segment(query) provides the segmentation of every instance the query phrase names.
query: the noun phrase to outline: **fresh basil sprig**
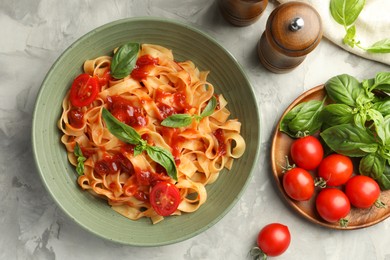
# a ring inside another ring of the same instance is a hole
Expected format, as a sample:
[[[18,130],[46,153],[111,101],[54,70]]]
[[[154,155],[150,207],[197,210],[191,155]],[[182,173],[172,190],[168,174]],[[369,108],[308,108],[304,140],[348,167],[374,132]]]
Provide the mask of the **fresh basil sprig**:
[[[325,99],[321,101],[317,100],[311,100],[307,102],[303,102],[299,104],[289,111],[281,121],[279,128],[281,131],[287,134],[292,138],[296,138],[303,133],[311,135],[320,130],[322,123],[319,119],[320,113],[324,106]]]
[[[361,45],[359,40],[356,39],[356,27],[354,23],[360,14],[363,9],[365,5],[365,0],[330,0],[330,12],[334,20],[338,23],[344,27],[346,33],[343,39],[343,43],[352,47],[357,47],[368,52],[375,53],[390,53],[390,38],[386,38],[382,40],[376,42],[372,45],[368,47],[365,47]]]
[[[114,55],[111,64],[111,76],[116,79],[120,79],[124,78],[130,74],[134,68],[136,64],[137,59],[140,48],[140,44],[138,43],[128,43],[121,46]]]
[[[211,115],[214,112],[217,105],[217,100],[215,96],[212,96],[208,103],[200,115],[179,114],[175,114],[168,117],[164,119],[160,124],[166,127],[176,128],[183,127],[190,125],[194,119],[198,121],[198,122],[202,120],[204,118]]]
[[[77,160],[78,164],[77,162],[76,170],[79,175],[83,175],[84,173],[84,163],[86,160],[86,159],[83,155],[82,151],[78,143],[76,142],[74,149],[74,155],[76,156]]]
[[[107,129],[115,136],[122,141],[128,143],[135,145],[134,152],[134,157],[140,154],[145,150],[151,159],[159,164],[164,167],[167,172],[168,176],[177,181],[177,170],[174,158],[172,154],[167,150],[160,147],[154,146],[149,145],[132,127],[117,120],[107,109],[103,108],[102,112],[102,116],[106,125]]]

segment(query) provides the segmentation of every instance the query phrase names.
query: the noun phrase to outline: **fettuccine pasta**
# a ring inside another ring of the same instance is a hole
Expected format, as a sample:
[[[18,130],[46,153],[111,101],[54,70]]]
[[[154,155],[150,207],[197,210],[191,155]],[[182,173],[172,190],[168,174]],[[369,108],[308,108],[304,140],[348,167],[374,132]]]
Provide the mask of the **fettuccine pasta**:
[[[81,87],[75,95],[70,90],[63,100],[62,106],[63,110],[58,126],[62,133],[61,142],[65,145],[70,163],[79,169],[81,160],[82,166],[78,181],[80,187],[103,199],[107,200],[112,209],[132,220],[148,217],[154,224],[165,218],[157,213],[150,203],[151,190],[155,184],[164,181],[172,184],[179,190],[180,202],[173,215],[194,212],[207,201],[206,185],[215,182],[223,168],[231,169],[234,160],[242,156],[245,150],[245,142],[240,133],[241,123],[236,119],[229,119],[230,113],[223,95],[214,93],[214,86],[207,80],[208,72],[199,70],[192,61],[175,62],[172,51],[161,46],[148,44],[142,44],[138,54],[137,64],[131,74],[121,79],[114,79],[110,74],[110,67],[113,61],[113,56],[103,56],[85,61],[83,77],[97,83],[97,92],[87,92],[83,100],[71,101],[76,94],[86,90]],[[161,165],[150,158],[146,152],[134,156],[134,145],[120,140],[109,131],[102,117],[103,108],[107,109],[118,120],[134,128],[148,144],[165,149],[172,153],[177,171],[177,181],[172,179]],[[176,114],[200,115],[213,97],[217,99],[217,105],[211,115],[193,120],[186,127],[162,127],[161,122],[168,117]],[[76,144],[81,150],[82,156],[75,154]],[[81,104],[91,98],[90,104]]]

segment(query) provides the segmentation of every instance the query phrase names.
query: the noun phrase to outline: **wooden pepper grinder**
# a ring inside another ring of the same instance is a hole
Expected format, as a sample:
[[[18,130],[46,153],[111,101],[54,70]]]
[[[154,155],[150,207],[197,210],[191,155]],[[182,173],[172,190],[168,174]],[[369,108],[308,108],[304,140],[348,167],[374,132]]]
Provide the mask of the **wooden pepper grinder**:
[[[264,10],[265,10],[269,0],[218,0],[219,8],[224,18],[231,23],[236,26],[247,26],[257,21],[260,17]]]
[[[267,21],[266,28],[262,35],[258,44],[258,53],[261,63],[269,70],[275,73],[282,73],[289,72],[303,62],[307,54],[314,50],[321,40],[322,36],[322,28],[321,17],[315,9],[306,3],[293,1],[280,5],[272,11]]]

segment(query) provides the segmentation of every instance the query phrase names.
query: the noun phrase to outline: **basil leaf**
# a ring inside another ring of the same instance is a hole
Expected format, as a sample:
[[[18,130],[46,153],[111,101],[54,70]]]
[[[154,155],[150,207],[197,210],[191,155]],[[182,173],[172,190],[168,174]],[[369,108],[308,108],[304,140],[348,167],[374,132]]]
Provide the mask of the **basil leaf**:
[[[390,99],[386,99],[388,100],[384,100],[373,103],[372,108],[378,111],[384,116],[390,115]]]
[[[364,94],[364,90],[359,81],[355,78],[351,76],[346,74],[342,74],[331,78],[325,83],[325,89],[327,94],[330,98],[332,100],[336,103],[340,103],[345,104],[351,107],[356,107],[356,99],[362,94]]]
[[[175,161],[172,154],[166,150],[162,148],[155,146],[147,146],[146,150],[147,154],[151,157],[152,160],[160,164],[160,165],[164,167],[167,172],[168,176],[177,181],[177,170],[176,166]]]
[[[106,108],[103,108],[102,112],[102,116],[106,124],[106,126],[111,133],[112,134],[122,141],[125,142],[136,145],[140,144],[143,140],[145,142],[137,132],[130,126],[121,122],[114,117]]]
[[[360,161],[359,166],[359,170],[360,174],[371,177],[372,178],[376,180],[378,180],[383,173],[385,165],[385,159],[380,156],[376,153],[372,153],[363,157]]]
[[[384,136],[383,140],[385,145],[390,147],[390,115],[389,115],[384,118],[383,127]]]
[[[330,104],[326,106],[325,106],[321,112],[320,114],[320,118],[323,123],[323,129],[327,128],[331,126],[342,124],[352,123],[354,119],[353,113],[353,109],[347,105],[343,104]]]
[[[381,90],[386,92],[390,92],[390,73],[388,72],[380,72],[379,74],[378,72],[375,78],[374,85],[370,87],[370,91],[372,91],[374,89],[376,89]]]
[[[111,76],[115,78],[116,79],[121,79],[129,75],[135,66],[138,55],[140,48],[140,44],[138,43],[128,43],[121,46],[114,55],[111,64]]]
[[[366,129],[359,128],[351,124],[341,124],[343,125],[338,125],[328,128],[320,133],[320,135],[323,139],[326,144],[334,151],[341,154],[352,157],[363,157],[369,153],[374,152],[378,149],[378,145],[375,141],[373,134]]]
[[[187,126],[191,124],[193,120],[193,118],[191,115],[185,114],[174,114],[164,119],[160,124],[166,127],[170,127],[174,128],[183,127]]]
[[[389,86],[390,82],[390,73],[388,72],[379,72],[381,73],[377,73],[375,79],[375,85],[388,84]]]
[[[389,163],[386,163],[384,169],[383,174],[378,177],[377,181],[380,186],[382,190],[389,190],[390,188],[390,167]]]
[[[367,110],[367,120],[370,121],[370,120],[373,121],[373,125],[374,124],[377,136],[379,137],[382,142],[382,144],[385,144],[386,139],[384,126],[385,123],[384,118],[380,112],[376,110],[372,109],[368,109],[370,110]]]
[[[365,0],[331,0],[330,3],[330,11],[332,16],[336,22],[342,25],[347,26],[348,26],[354,23],[358,17],[363,8],[365,4]]]
[[[83,175],[84,173],[84,162],[86,159],[83,155],[82,151],[78,143],[76,142],[74,149],[74,155],[76,156],[78,163],[76,167],[76,170],[79,175]]]
[[[386,39],[381,40],[375,43],[367,48],[365,49],[369,52],[374,53],[390,53],[390,38],[386,38]]]
[[[74,149],[74,155],[77,157],[83,157],[82,151],[78,143],[76,142]]]
[[[367,120],[367,116],[366,113],[363,112],[359,113],[361,112],[354,114],[354,124],[358,127],[362,129],[365,129],[365,124]]]
[[[324,105],[324,101],[312,100],[311,101],[303,102],[299,104],[292,109],[285,115],[280,124],[280,131],[284,132],[290,136],[295,138],[299,132],[306,132],[311,135],[320,130],[321,126],[321,120],[319,119],[320,113]]]
[[[203,118],[209,116],[214,112],[217,105],[217,100],[215,96],[211,96],[213,97],[211,98],[206,106],[202,112],[200,116]]]

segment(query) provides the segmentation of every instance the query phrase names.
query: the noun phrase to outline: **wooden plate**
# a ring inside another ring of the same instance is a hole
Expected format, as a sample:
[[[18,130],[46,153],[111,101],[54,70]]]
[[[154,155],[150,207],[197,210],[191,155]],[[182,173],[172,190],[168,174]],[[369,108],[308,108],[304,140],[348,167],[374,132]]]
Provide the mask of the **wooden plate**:
[[[357,209],[352,206],[350,214],[346,217],[348,220],[348,227],[342,227],[337,223],[328,223],[320,217],[316,211],[315,204],[315,195],[310,200],[302,202],[296,201],[288,197],[283,188],[282,179],[283,173],[282,165],[283,167],[286,163],[285,155],[289,155],[289,150],[293,139],[287,135],[279,131],[279,125],[282,118],[294,107],[299,103],[311,100],[323,100],[325,93],[324,86],[320,85],[305,92],[289,105],[283,114],[277,126],[273,137],[271,153],[271,157],[273,174],[277,183],[279,189],[290,206],[305,218],[314,223],[330,228],[334,229],[349,230],[367,227],[378,223],[384,220],[390,216],[390,190],[381,192],[380,200],[387,205],[385,208],[378,208],[374,206],[368,209]],[[315,171],[310,172],[315,178]],[[320,188],[316,188],[316,194],[319,192]],[[356,172],[357,168],[356,166],[353,172]],[[290,161],[292,163],[291,158]]]

